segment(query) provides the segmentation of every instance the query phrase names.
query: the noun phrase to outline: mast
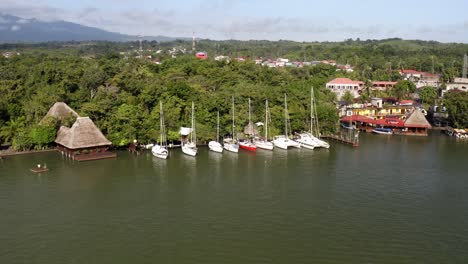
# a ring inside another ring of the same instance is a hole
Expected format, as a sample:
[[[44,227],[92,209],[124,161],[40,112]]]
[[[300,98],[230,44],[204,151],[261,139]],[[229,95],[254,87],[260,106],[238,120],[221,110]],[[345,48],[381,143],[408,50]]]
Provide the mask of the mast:
[[[266,101],[265,119],[265,140],[268,141],[268,98]]]
[[[288,139],[288,116],[287,103],[286,94],[284,95],[285,101],[285,135]]]
[[[196,145],[196,136],[194,115],[194,103],[192,100],[192,116],[191,120],[192,124],[191,127],[192,125],[191,141],[192,143],[193,141]]]
[[[219,110],[217,113],[217,132],[216,141],[219,142]]]
[[[164,120],[163,109],[162,105],[162,101],[160,101],[160,145],[162,146],[165,142],[165,137]]]
[[[313,136],[313,124],[314,120],[313,115],[313,87],[311,87],[311,102],[310,100],[311,107],[310,112],[311,110],[310,115],[310,132]]]
[[[234,103],[234,96],[232,96],[232,138],[234,142],[235,135],[234,137],[235,131],[235,115],[234,110],[235,112]]]
[[[248,124],[250,132],[249,130],[250,135],[251,134],[250,136],[252,137],[252,135],[255,136],[254,133],[253,126],[251,122],[251,101],[250,96],[248,101],[249,103],[249,120]]]

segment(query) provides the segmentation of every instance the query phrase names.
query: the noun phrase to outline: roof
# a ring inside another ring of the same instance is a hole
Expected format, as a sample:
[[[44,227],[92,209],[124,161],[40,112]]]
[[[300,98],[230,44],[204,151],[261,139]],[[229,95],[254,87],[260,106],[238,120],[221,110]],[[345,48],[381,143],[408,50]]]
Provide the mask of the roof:
[[[253,135],[258,134],[258,131],[255,126],[253,122],[250,122],[249,124],[244,127],[244,134],[249,135]]]
[[[346,84],[361,85],[365,83],[361,81],[354,81],[348,78],[336,78],[327,83],[328,84]]]
[[[57,134],[57,138],[55,140],[56,143],[64,146],[70,149],[77,149],[94,147],[111,145],[112,143],[106,138],[89,117],[77,117],[77,119],[71,128],[61,126]]]
[[[416,103],[412,100],[402,100],[398,103],[402,106],[410,106],[415,104]]]
[[[404,74],[421,74],[423,73],[415,70],[409,69],[403,69],[399,71]]]
[[[373,81],[372,84],[377,85],[394,85],[398,82],[386,81]]]
[[[49,110],[46,116],[52,116],[58,119],[63,119],[68,117],[71,115],[77,117],[79,117],[79,115],[65,103],[63,102],[56,102]]]
[[[431,126],[427,120],[424,115],[420,110],[416,109],[406,120],[405,123],[405,127],[412,127],[427,128],[431,128]]]

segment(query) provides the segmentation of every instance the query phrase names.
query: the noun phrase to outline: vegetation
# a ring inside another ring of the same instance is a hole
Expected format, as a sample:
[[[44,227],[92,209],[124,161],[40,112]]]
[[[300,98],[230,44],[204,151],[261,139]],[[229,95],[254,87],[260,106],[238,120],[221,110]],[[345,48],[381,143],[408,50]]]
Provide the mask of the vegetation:
[[[443,102],[447,109],[449,114],[449,120],[452,125],[459,128],[468,128],[468,92],[449,92],[444,95]]]
[[[10,142],[17,149],[42,148],[47,147],[55,136],[57,124],[52,121],[39,124],[50,107],[57,101],[66,102],[80,114],[91,118],[103,132],[115,145],[122,146],[137,138],[141,142],[151,142],[157,140],[159,115],[158,101],[163,101],[169,140],[177,140],[179,126],[190,126],[190,105],[193,100],[196,107],[197,135],[202,142],[215,137],[216,111],[221,113],[221,134],[230,133],[231,115],[230,97],[234,95],[236,102],[236,119],[238,133],[247,123],[247,98],[252,98],[252,112],[254,120],[263,120],[265,99],[269,99],[271,114],[271,134],[281,133],[283,129],[283,95],[287,92],[292,130],[308,129],[309,96],[310,86],[316,87],[317,111],[323,131],[334,131],[338,119],[334,102],[337,96],[324,88],[326,82],[336,77],[345,77],[362,80],[369,88],[371,80],[386,80],[399,81],[395,90],[386,92],[365,90],[360,100],[365,101],[374,96],[393,96],[406,99],[415,89],[410,82],[402,81],[398,69],[405,68],[441,73],[445,82],[460,75],[462,55],[468,52],[468,45],[461,44],[420,41],[405,41],[398,39],[376,40],[356,40],[340,42],[304,43],[288,41],[221,41],[201,40],[197,42],[197,50],[208,51],[209,59],[205,61],[194,59],[192,54],[183,54],[182,50],[191,50],[191,42],[181,40],[163,43],[153,42],[143,42],[144,52],[137,51],[138,43],[82,42],[31,44],[0,44],[0,51],[13,51],[21,54],[10,58],[0,57],[0,142]],[[334,60],[338,63],[354,65],[354,73],[338,71],[333,66],[322,64],[300,68],[288,68],[273,69],[255,65],[251,59],[256,57],[273,58],[281,57],[299,61]],[[464,119],[467,115],[461,116],[464,97],[460,95],[448,95],[445,101],[455,124],[466,125]],[[247,58],[246,62],[221,62],[212,60],[215,55],[241,56]],[[421,92],[421,96],[426,102],[433,99],[433,91],[426,87]],[[136,59],[136,55],[147,56],[163,64],[154,64],[148,59]],[[168,51],[174,47],[177,58],[172,58]]]

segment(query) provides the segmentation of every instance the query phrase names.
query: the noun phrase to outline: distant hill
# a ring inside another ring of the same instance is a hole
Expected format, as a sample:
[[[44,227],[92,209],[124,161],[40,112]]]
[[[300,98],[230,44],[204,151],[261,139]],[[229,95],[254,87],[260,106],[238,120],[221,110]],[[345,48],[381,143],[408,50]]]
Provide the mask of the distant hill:
[[[145,36],[141,37],[111,32],[92,27],[85,26],[78,24],[65,21],[50,21],[52,22],[42,21],[34,18],[28,19],[0,13],[0,43],[36,42],[63,41],[90,41],[94,40],[99,41],[115,41],[119,42],[126,41],[133,41],[142,38],[146,40],[153,40],[163,42],[176,40],[174,38],[163,36]]]

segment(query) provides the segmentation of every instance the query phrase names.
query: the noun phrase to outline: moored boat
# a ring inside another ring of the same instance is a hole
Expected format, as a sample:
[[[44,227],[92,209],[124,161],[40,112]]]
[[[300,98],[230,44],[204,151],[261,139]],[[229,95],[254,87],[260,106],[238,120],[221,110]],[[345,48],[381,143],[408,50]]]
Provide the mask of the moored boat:
[[[167,142],[165,130],[164,117],[162,103],[160,100],[160,133],[159,140],[158,144],[155,145],[151,147],[151,151],[154,156],[158,158],[165,159],[167,159],[169,152],[167,148]]]
[[[268,100],[266,100],[265,105],[265,122],[264,126],[265,134],[265,138],[254,137],[253,141],[257,148],[268,150],[273,150],[274,146],[272,142],[268,141],[268,124],[270,116],[269,115]],[[260,122],[256,124],[258,124],[259,125],[264,125]]]
[[[196,138],[194,112],[194,104],[192,101],[192,109],[191,124],[192,128],[186,128],[182,127],[181,130],[181,134],[182,136],[186,136],[190,135],[190,139],[188,139],[182,140],[182,146],[181,146],[183,153],[184,153],[191,156],[196,156],[198,150],[196,146]]]
[[[232,97],[232,138],[225,138],[223,141],[223,148],[228,151],[232,152],[237,153],[239,149],[239,144],[237,144],[237,142],[235,134],[235,124],[234,101],[234,97]]]
[[[251,101],[249,96],[249,115],[248,124],[245,128],[243,133],[249,137],[239,142],[239,147],[245,150],[250,151],[256,151],[257,147],[253,142],[252,138],[253,136],[254,138],[257,133],[256,129],[253,124],[251,120]]]
[[[393,130],[390,128],[377,127],[372,130],[372,132],[378,134],[389,135],[393,134]]]
[[[289,117],[287,105],[287,101],[286,94],[285,95],[285,125],[284,130],[285,128],[285,134],[276,136],[273,138],[273,142],[274,146],[283,149],[287,150],[290,147],[301,148],[301,144],[289,138],[288,130],[289,122]]]
[[[215,152],[222,153],[223,151],[223,147],[219,141],[219,110],[217,113],[217,130],[216,141],[210,141],[208,144],[208,146],[210,150]]]

